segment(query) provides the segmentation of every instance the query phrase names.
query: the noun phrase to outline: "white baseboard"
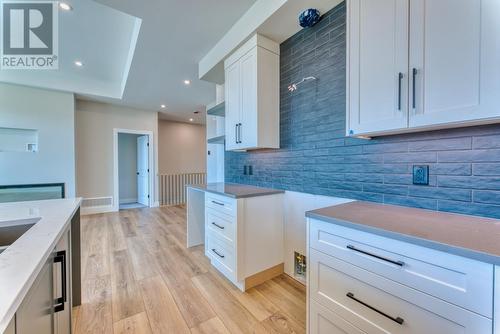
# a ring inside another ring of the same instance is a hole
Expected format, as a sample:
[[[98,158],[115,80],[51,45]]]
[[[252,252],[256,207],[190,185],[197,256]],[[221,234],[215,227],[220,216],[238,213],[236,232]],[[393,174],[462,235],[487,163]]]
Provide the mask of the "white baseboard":
[[[136,198],[123,198],[125,199],[120,198],[119,203],[122,204],[137,203],[138,199]]]
[[[152,206],[153,207],[159,207],[160,205],[159,201],[155,201]]]
[[[114,205],[108,205],[106,206],[101,206],[85,207],[81,207],[81,215],[88,215],[101,213],[112,212],[116,211],[113,206]]]

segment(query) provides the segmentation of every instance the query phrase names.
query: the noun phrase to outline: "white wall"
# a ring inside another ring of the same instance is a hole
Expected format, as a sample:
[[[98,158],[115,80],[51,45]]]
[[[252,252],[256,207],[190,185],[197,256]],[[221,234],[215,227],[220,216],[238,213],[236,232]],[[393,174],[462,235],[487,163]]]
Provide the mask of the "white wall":
[[[160,174],[197,173],[206,172],[206,130],[206,126],[161,120],[158,122],[159,134],[159,168]]]
[[[75,197],[75,182],[74,97],[72,93],[65,93],[0,83],[0,127],[30,129],[38,130],[38,152],[34,153],[24,152],[0,152],[0,185],[12,184],[65,183],[67,197]]]
[[[286,191],[284,199],[285,233],[285,273],[292,277],[294,277],[294,252],[296,251],[306,256],[306,237],[307,229],[305,212],[329,206],[341,204],[352,201],[348,199],[309,194],[298,192]]]
[[[78,196],[86,198],[107,197],[113,197],[114,188],[113,161],[113,128],[148,131],[153,132],[154,140],[153,146],[154,154],[154,166],[155,174],[158,169],[158,127],[157,112],[146,111],[101,103],[77,100],[76,105],[76,187]],[[158,200],[158,179],[154,173],[155,179],[153,192],[156,203]]]
[[[119,184],[119,196],[120,203],[133,203],[137,202],[137,152],[137,138],[139,135],[134,134],[118,133],[118,162]]]

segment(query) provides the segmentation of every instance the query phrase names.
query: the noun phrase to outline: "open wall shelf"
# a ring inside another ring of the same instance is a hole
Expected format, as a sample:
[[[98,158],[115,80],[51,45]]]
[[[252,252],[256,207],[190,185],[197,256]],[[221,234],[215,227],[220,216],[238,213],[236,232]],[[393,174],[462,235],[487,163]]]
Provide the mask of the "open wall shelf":
[[[0,127],[0,152],[36,152],[38,149],[38,131],[33,129],[8,128]]]
[[[225,135],[221,135],[223,136],[212,137],[214,138],[209,138],[207,141],[208,144],[225,144]]]
[[[215,116],[219,116],[224,117],[225,115],[225,102],[222,102],[213,107],[208,110],[207,109],[207,114],[210,115]]]

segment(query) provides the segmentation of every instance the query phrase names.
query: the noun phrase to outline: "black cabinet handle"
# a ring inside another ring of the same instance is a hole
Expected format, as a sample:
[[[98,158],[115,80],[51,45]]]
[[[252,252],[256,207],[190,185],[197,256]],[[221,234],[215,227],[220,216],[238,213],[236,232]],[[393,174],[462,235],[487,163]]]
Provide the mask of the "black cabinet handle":
[[[393,321],[401,325],[404,323],[404,319],[400,317],[397,317],[395,318],[385,313],[366,303],[356,298],[353,293],[349,292],[345,295],[349,298],[370,309]]]
[[[55,299],[56,305],[54,307],[54,312],[60,312],[64,310],[64,305],[67,300],[67,295],[66,272],[66,252],[67,251],[63,250],[57,252],[54,258],[54,263],[61,263],[61,269],[62,291],[62,296],[57,298],[56,301]]]
[[[413,68],[412,73],[412,108],[415,109],[416,107],[416,77],[418,72],[416,68]]]
[[[224,258],[225,256],[221,254],[215,249],[213,247],[212,252],[214,253],[221,258]]]
[[[215,204],[220,206],[224,206],[226,204],[212,200],[211,202]]]
[[[401,267],[404,266],[405,263],[402,261],[398,261],[390,259],[387,258],[382,256],[367,252],[368,251],[361,250],[352,245],[347,245],[346,248],[375,258],[391,263],[397,265]]]
[[[238,143],[242,143],[241,136],[242,138],[242,123],[238,123]]]
[[[212,226],[213,225],[217,227],[222,230],[226,228],[225,227],[217,224],[214,222],[212,222]]]
[[[235,124],[235,143],[238,144],[238,124]]]
[[[401,110],[401,95],[402,85],[403,73],[399,72],[398,77],[398,110]]]

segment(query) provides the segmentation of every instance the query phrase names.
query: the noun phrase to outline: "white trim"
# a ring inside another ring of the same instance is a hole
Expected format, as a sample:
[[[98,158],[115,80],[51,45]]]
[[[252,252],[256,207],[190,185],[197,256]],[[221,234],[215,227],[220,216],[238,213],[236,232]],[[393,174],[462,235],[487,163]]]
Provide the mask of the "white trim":
[[[133,134],[142,135],[149,135],[149,150],[148,154],[149,164],[149,203],[148,207],[154,207],[154,197],[156,192],[154,185],[155,180],[156,170],[154,162],[154,135],[152,131],[146,130],[138,130],[126,129],[114,128],[113,131],[113,192],[114,196],[113,201],[113,211],[119,211],[119,185],[118,162],[118,134],[121,133]]]
[[[265,49],[276,55],[280,55],[280,49],[279,44],[263,36],[256,33],[252,37],[233,53],[224,61],[224,68],[226,69],[256,47],[260,47]]]
[[[103,206],[85,207],[81,207],[81,214],[84,215],[88,215],[102,213],[112,212],[116,211],[113,205],[106,205],[108,206]]]
[[[159,207],[160,206],[160,202],[159,201],[155,201],[152,207]]]
[[[135,198],[127,198],[119,199],[119,204],[124,204],[137,203],[137,197]]]

